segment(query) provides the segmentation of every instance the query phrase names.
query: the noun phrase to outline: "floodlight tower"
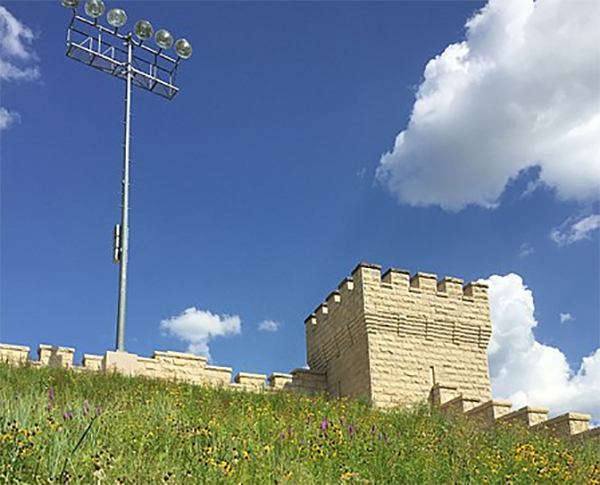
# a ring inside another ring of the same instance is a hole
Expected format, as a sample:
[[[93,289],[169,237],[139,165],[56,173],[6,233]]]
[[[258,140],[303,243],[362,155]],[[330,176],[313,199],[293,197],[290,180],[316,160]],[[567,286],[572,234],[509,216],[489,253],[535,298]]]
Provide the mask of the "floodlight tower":
[[[170,100],[176,95],[179,89],[175,86],[175,78],[181,59],[189,59],[192,54],[192,46],[184,37],[175,42],[170,32],[164,29],[158,30],[155,34],[152,24],[146,20],[140,20],[135,23],[133,32],[122,33],[118,30],[126,24],[127,18],[125,11],[119,8],[114,8],[108,11],[106,18],[110,28],[97,23],[106,10],[103,0],[89,0],[85,3],[84,10],[87,17],[81,16],[77,10],[81,0],[60,0],[63,6],[72,10],[73,15],[67,30],[67,56],[125,81],[126,81],[124,150],[121,223],[115,225],[113,259],[119,266],[119,284],[116,347],[117,351],[124,351],[125,319],[129,231],[130,140],[131,90],[134,85]],[[143,43],[153,37],[158,49],[147,46]],[[177,57],[171,57],[164,52],[174,46]]]

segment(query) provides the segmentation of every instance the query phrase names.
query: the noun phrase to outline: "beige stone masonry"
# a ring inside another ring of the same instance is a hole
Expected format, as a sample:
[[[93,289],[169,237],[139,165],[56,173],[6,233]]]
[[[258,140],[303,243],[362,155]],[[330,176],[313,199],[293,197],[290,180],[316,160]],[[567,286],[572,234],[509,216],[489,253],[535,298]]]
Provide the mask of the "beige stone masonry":
[[[290,389],[292,385],[293,380],[293,376],[291,374],[281,373],[272,373],[268,378],[269,387],[273,390],[279,390]]]
[[[600,427],[595,427],[576,434],[570,436],[570,440],[574,442],[581,441],[588,441],[594,443],[600,447]]]
[[[106,372],[117,372],[129,376],[133,376],[138,375],[138,359],[137,355],[121,351],[107,351],[102,363],[102,370]]]
[[[308,369],[299,368],[291,371],[292,379],[291,388],[297,391],[312,395],[327,392],[327,380],[325,374],[312,371]]]
[[[494,425],[499,418],[509,413],[512,407],[512,403],[508,401],[492,400],[474,407],[465,413],[466,417],[475,421],[483,427],[490,427]]]
[[[441,405],[440,409],[442,413],[448,416],[453,416],[455,415],[464,414],[473,409],[481,404],[480,400],[477,398],[473,398],[465,397],[461,395]]]
[[[13,345],[9,344],[0,344],[0,361],[5,362],[12,364],[24,363],[28,361],[29,358],[30,348],[26,346]]]
[[[361,263],[316,308],[305,320],[307,368],[296,369],[289,373],[257,374],[239,372],[232,383],[232,368],[210,365],[205,357],[174,351],[155,351],[150,358],[126,352],[109,351],[103,356],[85,354],[80,367],[73,363],[75,350],[67,347],[39,345],[37,360],[29,360],[30,347],[0,344],[0,360],[12,364],[68,368],[78,372],[116,372],[129,376],[138,376],[255,392],[288,390],[312,395],[324,393],[332,397],[343,396],[366,399],[378,407],[410,405],[427,400],[450,417],[461,414],[487,428],[501,422],[513,423],[541,432],[600,442],[600,428],[589,429],[589,415],[570,413],[547,420],[548,409],[527,407],[512,411],[510,402],[492,400],[486,348],[492,335],[487,286],[476,281],[464,285],[462,279],[451,277],[437,278],[436,274],[420,272],[413,274],[406,270],[392,268],[383,273],[380,265]]]
[[[589,421],[591,416],[587,414],[573,413],[565,413],[565,414],[549,419],[532,427],[533,431],[548,433],[556,436],[567,437],[588,431],[589,427]]]
[[[525,406],[500,417],[499,420],[505,422],[518,425],[525,427],[530,427],[543,422],[547,420],[548,412],[547,408]]]
[[[456,386],[452,386],[435,383],[430,392],[429,401],[432,405],[439,407],[443,404],[459,396],[459,394]]]
[[[263,374],[255,374],[240,372],[234,378],[234,382],[240,385],[244,389],[260,391],[265,389],[266,382],[267,376]]]
[[[88,370],[100,371],[103,370],[103,358],[104,357],[90,354],[84,354],[82,361],[82,366]]]
[[[310,369],[327,374],[327,392],[331,395],[365,397],[378,406],[390,406],[414,403],[428,398],[432,385],[441,382],[456,387],[459,392],[482,401],[491,400],[487,354],[487,347],[491,333],[491,325],[486,285],[471,282],[463,288],[461,279],[447,277],[438,281],[436,275],[420,272],[411,277],[407,270],[390,269],[382,275],[380,265],[361,263],[327,298],[305,321],[307,348],[307,359]]]
[[[42,365],[52,367],[61,367],[68,368],[72,367],[75,349],[66,347],[53,346],[40,344],[37,351],[38,356],[38,360]]]

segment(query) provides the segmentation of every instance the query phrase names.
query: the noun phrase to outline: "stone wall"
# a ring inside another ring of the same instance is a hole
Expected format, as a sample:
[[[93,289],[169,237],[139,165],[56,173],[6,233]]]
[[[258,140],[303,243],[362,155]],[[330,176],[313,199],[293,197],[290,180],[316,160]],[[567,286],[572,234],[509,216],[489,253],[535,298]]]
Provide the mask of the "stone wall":
[[[492,332],[486,285],[471,283],[463,287],[462,280],[455,278],[445,278],[439,281],[434,274],[418,273],[411,278],[407,271],[391,269],[382,276],[380,266],[362,263],[340,286],[306,321],[307,357],[310,368],[327,374],[327,391],[332,395],[345,395],[368,398],[377,405],[390,406],[417,402],[426,398],[433,384],[441,382],[457,386],[461,391],[479,399],[491,399],[491,390],[488,370],[487,347]]]
[[[109,351],[103,356],[85,354],[79,366],[73,364],[75,349],[67,347],[40,345],[38,349],[38,360],[29,360],[30,348],[25,346],[0,344],[0,362],[7,362],[11,364],[21,364],[28,363],[34,366],[42,366],[67,368],[77,371],[92,371],[115,372],[130,376],[138,376],[203,385],[253,391],[286,390],[314,394],[326,392],[326,382],[324,374],[306,369],[296,369],[289,374],[275,373],[270,376],[241,372],[235,375],[232,382],[232,368],[208,365],[207,358],[185,353],[168,351],[155,351],[152,357],[142,357],[128,352]]]
[[[0,344],[0,360],[13,364],[29,363],[34,366],[62,367],[82,372],[91,371],[117,372],[131,376],[139,376],[250,391],[291,391],[312,394],[320,393],[366,399],[381,407],[416,403],[427,399],[449,416],[463,415],[485,427],[506,423],[527,427],[534,431],[600,442],[600,428],[589,429],[589,416],[571,412],[548,420],[548,409],[527,407],[512,411],[512,403],[492,400],[487,357],[487,347],[491,334],[487,286],[476,283],[463,284],[461,279],[447,277],[438,281],[436,275],[421,273],[410,276],[408,271],[391,269],[382,275],[380,266],[361,263],[305,321],[308,369],[296,369],[290,373],[256,374],[240,372],[232,379],[232,368],[209,365],[206,358],[180,352],[156,351],[150,358],[124,352],[109,351],[103,356],[85,354],[79,367],[73,363],[75,350],[67,347],[39,345],[37,360],[29,360],[29,347]]]

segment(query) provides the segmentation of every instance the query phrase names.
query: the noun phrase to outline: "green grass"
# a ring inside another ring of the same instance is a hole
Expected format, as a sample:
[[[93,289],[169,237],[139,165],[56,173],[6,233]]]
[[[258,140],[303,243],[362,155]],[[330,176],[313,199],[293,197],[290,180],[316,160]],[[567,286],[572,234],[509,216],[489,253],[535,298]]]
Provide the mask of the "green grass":
[[[268,484],[388,483],[399,484],[515,483],[598,484],[600,451],[591,444],[574,444],[526,432],[516,427],[500,426],[483,433],[464,420],[449,422],[425,405],[382,412],[356,401],[306,397],[288,393],[247,393],[137,378],[0,364],[0,483],[155,484],[217,484],[221,483]]]

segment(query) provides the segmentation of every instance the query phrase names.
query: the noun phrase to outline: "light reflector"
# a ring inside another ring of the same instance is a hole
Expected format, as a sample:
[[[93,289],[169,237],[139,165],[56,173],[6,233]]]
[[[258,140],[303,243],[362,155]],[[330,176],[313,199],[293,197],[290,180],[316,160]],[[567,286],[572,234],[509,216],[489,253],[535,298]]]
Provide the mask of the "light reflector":
[[[75,9],[77,8],[79,4],[79,0],[61,0],[61,2],[62,6],[66,8]]]
[[[105,10],[105,6],[102,0],[88,0],[85,5],[84,9],[86,14],[92,18],[96,19],[102,16]]]
[[[144,41],[152,38],[154,32],[152,26],[150,22],[145,20],[140,20],[135,24],[134,29],[135,34],[140,40]]]
[[[189,59],[192,54],[192,47],[190,43],[184,38],[178,40],[175,44],[175,49],[179,57],[185,59]]]
[[[127,16],[125,11],[121,9],[117,8],[112,8],[114,9],[109,10],[107,14],[107,20],[110,25],[116,28],[122,27],[127,21]]]
[[[174,42],[173,37],[170,32],[164,29],[160,29],[162,30],[157,31],[155,35],[155,41],[159,47],[166,50],[171,48]]]

